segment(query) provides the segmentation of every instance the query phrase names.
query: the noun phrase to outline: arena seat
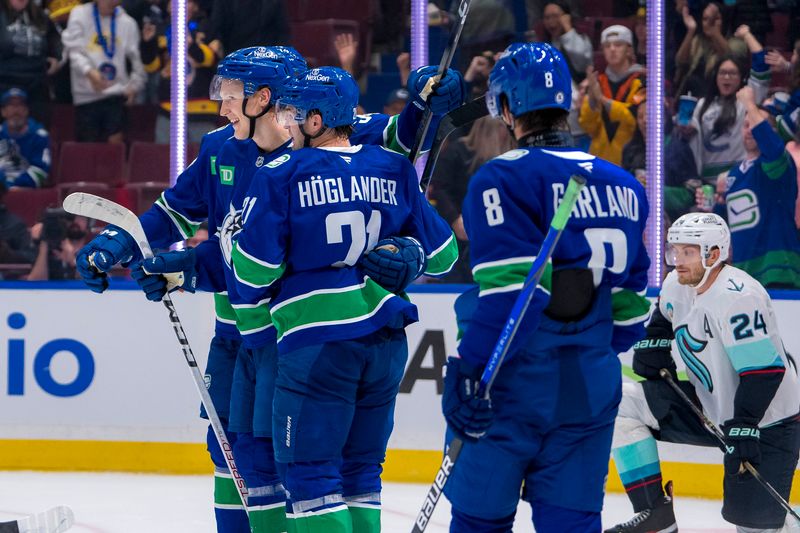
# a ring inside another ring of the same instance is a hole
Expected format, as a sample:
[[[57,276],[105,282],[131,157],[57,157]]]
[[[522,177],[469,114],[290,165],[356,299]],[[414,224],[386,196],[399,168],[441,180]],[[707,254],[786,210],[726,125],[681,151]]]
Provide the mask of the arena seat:
[[[58,191],[54,188],[31,189],[25,188],[15,188],[5,193],[4,202],[9,211],[18,216],[24,221],[27,226],[31,226],[41,220],[41,215],[46,208],[55,208],[60,207],[60,200],[58,195]]]
[[[324,20],[315,20],[291,24],[295,47],[306,59],[311,67],[330,65],[339,66],[339,60],[334,45],[334,40],[337,35],[344,33],[353,33],[354,39],[361,43],[362,39],[359,30],[359,25],[355,20],[328,19]]]
[[[108,186],[115,186],[125,182],[125,145],[108,143],[87,143],[65,142],[61,145],[59,157],[58,174],[54,176],[53,183],[62,184],[85,182],[104,184]]]
[[[154,182],[169,185],[170,155],[170,145],[151,143],[153,142],[134,142],[131,146],[128,161],[128,167],[127,180],[129,184],[139,183]]]
[[[129,143],[140,141],[145,142],[155,142],[155,130],[158,113],[158,106],[151,104],[145,105],[134,105],[127,108],[128,123],[126,130],[126,138]]]

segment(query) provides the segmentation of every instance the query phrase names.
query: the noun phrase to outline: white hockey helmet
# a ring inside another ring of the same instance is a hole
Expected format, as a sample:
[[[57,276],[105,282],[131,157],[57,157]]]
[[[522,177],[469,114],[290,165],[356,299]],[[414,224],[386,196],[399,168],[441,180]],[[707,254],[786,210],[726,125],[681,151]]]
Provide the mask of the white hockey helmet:
[[[667,264],[674,265],[674,252],[670,251],[671,245],[680,244],[696,245],[700,247],[700,254],[706,273],[698,286],[704,283],[712,269],[721,264],[729,258],[731,237],[730,231],[724,220],[718,215],[711,213],[688,213],[677,219],[668,230],[667,239]],[[720,252],[719,258],[711,266],[705,263],[713,248],[718,248]]]

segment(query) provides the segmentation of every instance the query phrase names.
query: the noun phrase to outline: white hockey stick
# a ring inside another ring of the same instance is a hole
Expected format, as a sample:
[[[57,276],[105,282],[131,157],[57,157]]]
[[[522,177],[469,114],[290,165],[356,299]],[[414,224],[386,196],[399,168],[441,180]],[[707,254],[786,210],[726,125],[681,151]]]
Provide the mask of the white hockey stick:
[[[171,323],[179,342],[204,407],[229,470],[233,477],[246,512],[248,491],[234,460],[232,449],[207,389],[174,305],[167,292],[161,300],[168,311]],[[63,208],[68,212],[116,225],[133,237],[145,259],[153,257],[153,253],[138,217],[129,210],[110,200],[87,193],[76,192],[69,195],[63,202]]]
[[[68,506],[58,506],[49,509],[43,512],[28,516],[17,520],[0,522],[0,533],[61,533],[66,531],[71,528],[74,523],[74,513]]]

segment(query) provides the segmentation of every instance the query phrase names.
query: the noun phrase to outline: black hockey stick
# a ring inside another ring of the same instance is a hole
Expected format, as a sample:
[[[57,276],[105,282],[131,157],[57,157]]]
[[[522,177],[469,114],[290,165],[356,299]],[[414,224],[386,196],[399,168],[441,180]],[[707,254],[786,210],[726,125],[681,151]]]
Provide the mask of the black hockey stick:
[[[723,453],[727,453],[727,446],[725,442],[723,433],[691,400],[686,394],[675,382],[668,369],[661,369],[659,374],[700,419],[707,429],[713,433],[720,443],[720,447]],[[743,460],[742,465],[787,512],[800,522],[800,516],[794,511],[790,505],[776,490],[769,482],[764,479],[751,463]]]
[[[433,86],[431,88],[431,92],[435,88],[435,84],[439,82],[450,66],[459,42],[464,27],[471,2],[471,0],[461,0],[458,9],[458,14],[459,18],[456,25],[451,32],[447,45],[442,57]],[[426,105],[423,115],[422,123],[418,129],[414,144],[409,154],[410,161],[414,163],[418,156],[431,123],[433,114],[429,106]]]
[[[426,191],[432,178],[434,170],[444,143],[454,131],[472,123],[481,118],[488,115],[488,110],[486,104],[485,96],[483,95],[451,111],[444,116],[440,122],[431,148],[428,154],[428,158],[422,175],[420,185],[423,191]]]
[[[526,277],[519,295],[516,299],[488,362],[485,367],[479,385],[478,394],[488,398],[491,387],[506,356],[535,292],[537,286],[554,251],[560,237],[569,219],[580,192],[586,182],[584,177],[572,175],[563,199],[555,213],[539,252]],[[463,446],[463,441],[458,437],[454,437],[445,453],[443,460],[413,526],[412,533],[421,533],[425,531]]]

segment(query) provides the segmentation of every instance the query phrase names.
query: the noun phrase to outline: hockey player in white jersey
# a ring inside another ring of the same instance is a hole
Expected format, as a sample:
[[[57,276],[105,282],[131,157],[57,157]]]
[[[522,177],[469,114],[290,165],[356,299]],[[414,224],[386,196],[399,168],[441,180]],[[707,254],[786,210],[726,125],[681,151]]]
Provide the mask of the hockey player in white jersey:
[[[800,392],[796,366],[782,344],[769,294],[752,276],[728,264],[731,233],[723,220],[715,214],[693,213],[680,217],[668,231],[667,263],[676,266],[664,281],[658,305],[647,328],[647,337],[634,347],[634,371],[647,380],[640,383],[625,383],[611,449],[622,481],[637,513],[630,521],[605,531],[612,533],[677,532],[672,505],[671,481],[663,492],[656,440],[703,446],[718,446],[718,441],[658,372],[664,367],[676,376],[675,352],[686,364],[689,381],[676,382],[713,423],[721,427],[725,437],[723,518],[736,525],[739,533],[781,531],[787,513],[741,465],[748,460],[787,501],[800,447]]]

